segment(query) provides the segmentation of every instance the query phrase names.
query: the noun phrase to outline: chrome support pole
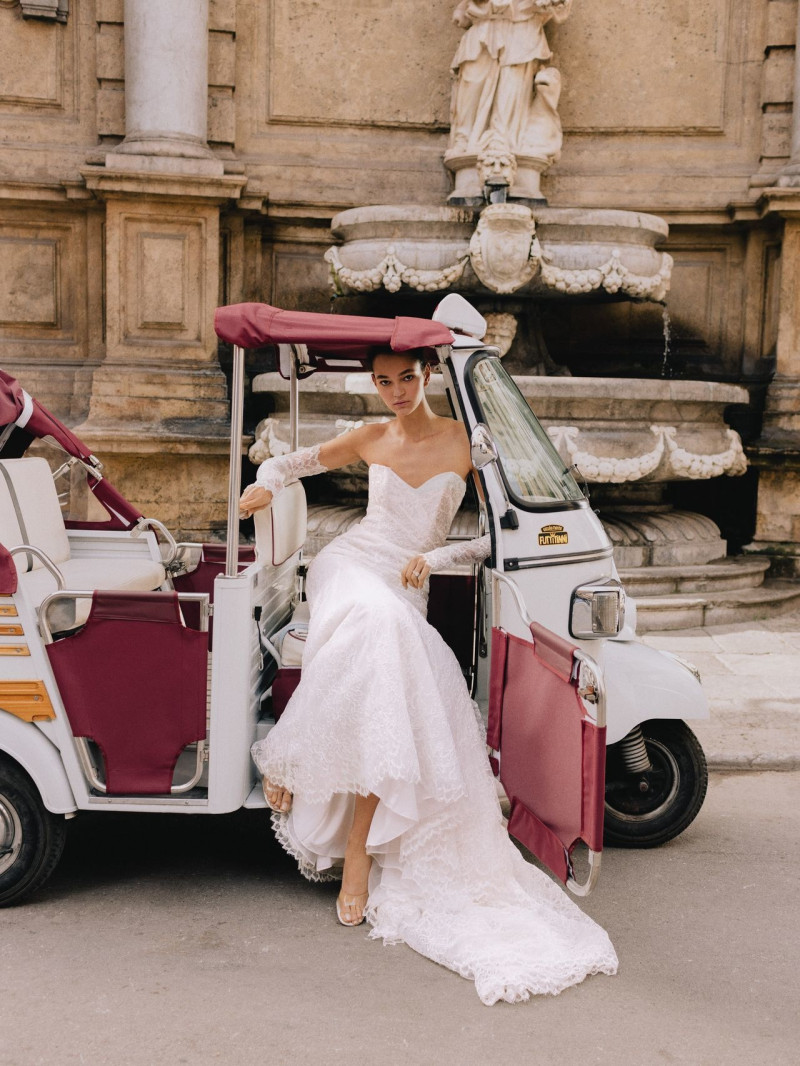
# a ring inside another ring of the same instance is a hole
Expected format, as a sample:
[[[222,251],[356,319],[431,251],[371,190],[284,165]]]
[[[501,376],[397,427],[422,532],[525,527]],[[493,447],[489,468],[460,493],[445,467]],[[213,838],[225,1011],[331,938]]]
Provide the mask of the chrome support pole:
[[[239,500],[241,493],[241,450],[243,423],[244,349],[238,345],[233,347],[233,370],[231,392],[231,426],[226,554],[226,565],[225,576],[229,578],[237,576],[238,572],[239,526]]]
[[[292,451],[296,451],[299,447],[299,384],[297,372],[297,365],[294,351],[292,350],[290,361],[289,395],[290,403],[290,443]]]

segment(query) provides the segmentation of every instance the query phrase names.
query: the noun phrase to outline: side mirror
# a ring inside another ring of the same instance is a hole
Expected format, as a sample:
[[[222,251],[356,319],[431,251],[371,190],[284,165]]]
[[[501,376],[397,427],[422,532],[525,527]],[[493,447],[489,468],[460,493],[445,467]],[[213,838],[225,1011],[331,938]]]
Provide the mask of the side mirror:
[[[449,293],[438,304],[432,316],[432,320],[438,322],[459,333],[464,334],[477,340],[483,339],[486,334],[488,327],[486,320],[470,303],[457,293]]]
[[[499,460],[499,453],[489,428],[484,423],[478,423],[471,433],[471,458],[473,466],[476,470],[481,470]],[[504,505],[504,512],[500,518],[500,528],[514,530],[519,528],[519,518],[517,512],[511,507],[501,477],[500,484]]]
[[[499,459],[499,454],[490,431],[485,424],[479,423],[474,428],[471,435],[471,460],[475,469],[480,470]]]

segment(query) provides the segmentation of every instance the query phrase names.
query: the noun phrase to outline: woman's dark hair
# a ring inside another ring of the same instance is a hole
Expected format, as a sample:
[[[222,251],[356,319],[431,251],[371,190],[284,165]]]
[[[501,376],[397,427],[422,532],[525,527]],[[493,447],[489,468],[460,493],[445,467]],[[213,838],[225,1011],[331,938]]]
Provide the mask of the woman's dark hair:
[[[377,357],[384,355],[402,357],[406,357],[411,360],[419,363],[422,369],[429,362],[423,353],[424,349],[411,349],[407,351],[394,351],[388,348],[383,348],[377,347],[370,350],[369,354],[366,360],[366,366],[370,372],[374,372],[374,362]]]

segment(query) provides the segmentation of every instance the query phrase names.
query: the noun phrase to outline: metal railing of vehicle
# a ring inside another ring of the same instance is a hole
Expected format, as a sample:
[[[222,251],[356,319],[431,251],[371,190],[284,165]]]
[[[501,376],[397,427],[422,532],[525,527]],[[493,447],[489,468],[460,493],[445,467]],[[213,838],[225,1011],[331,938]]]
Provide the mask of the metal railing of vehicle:
[[[573,652],[574,658],[579,665],[578,694],[584,702],[594,705],[596,712],[593,720],[599,729],[606,726],[606,692],[603,673],[595,659],[576,647]],[[598,879],[601,866],[602,852],[587,848],[589,871],[585,881],[580,882],[575,878],[571,862],[567,862],[569,871],[566,886],[574,895],[581,897],[588,895],[594,887]],[[535,623],[528,613],[522,594],[515,582],[498,570],[494,569],[490,572],[497,581],[508,587],[522,620],[528,629]],[[587,678],[583,681],[581,667],[585,667],[587,674],[591,676],[591,682]]]
[[[56,581],[58,590],[63,590],[65,587],[65,580],[61,571],[45,552],[35,546],[27,544],[21,544],[8,549],[9,555],[13,556],[16,554],[29,554],[35,556],[51,574]]]
[[[45,645],[53,643],[54,638],[47,619],[47,612],[54,603],[65,600],[92,599],[93,591],[63,589],[63,578],[62,587],[44,599],[38,609],[38,623]],[[86,779],[94,790],[101,794],[107,794],[107,787],[100,777],[91,752],[88,739],[84,737],[72,737],[80,765]],[[206,755],[206,740],[197,741],[194,773],[189,780],[179,785],[173,785],[170,790],[170,795],[178,795],[188,792],[196,786],[202,776]],[[210,599],[208,593],[177,593],[179,603],[187,603],[198,604],[200,608],[200,630],[205,633],[208,629],[210,613]]]

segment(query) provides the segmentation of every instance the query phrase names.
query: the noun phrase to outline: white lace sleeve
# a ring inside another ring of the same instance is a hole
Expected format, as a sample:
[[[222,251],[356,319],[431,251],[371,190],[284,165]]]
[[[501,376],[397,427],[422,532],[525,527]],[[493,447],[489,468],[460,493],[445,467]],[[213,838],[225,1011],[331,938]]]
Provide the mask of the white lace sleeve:
[[[256,484],[276,494],[289,483],[303,477],[326,472],[328,468],[319,462],[320,444],[311,447],[303,448],[288,454],[269,458],[259,466],[256,476]]]
[[[491,553],[491,536],[487,534],[482,537],[474,540],[452,543],[425,553],[423,557],[434,572],[461,564],[479,562],[487,558]]]

